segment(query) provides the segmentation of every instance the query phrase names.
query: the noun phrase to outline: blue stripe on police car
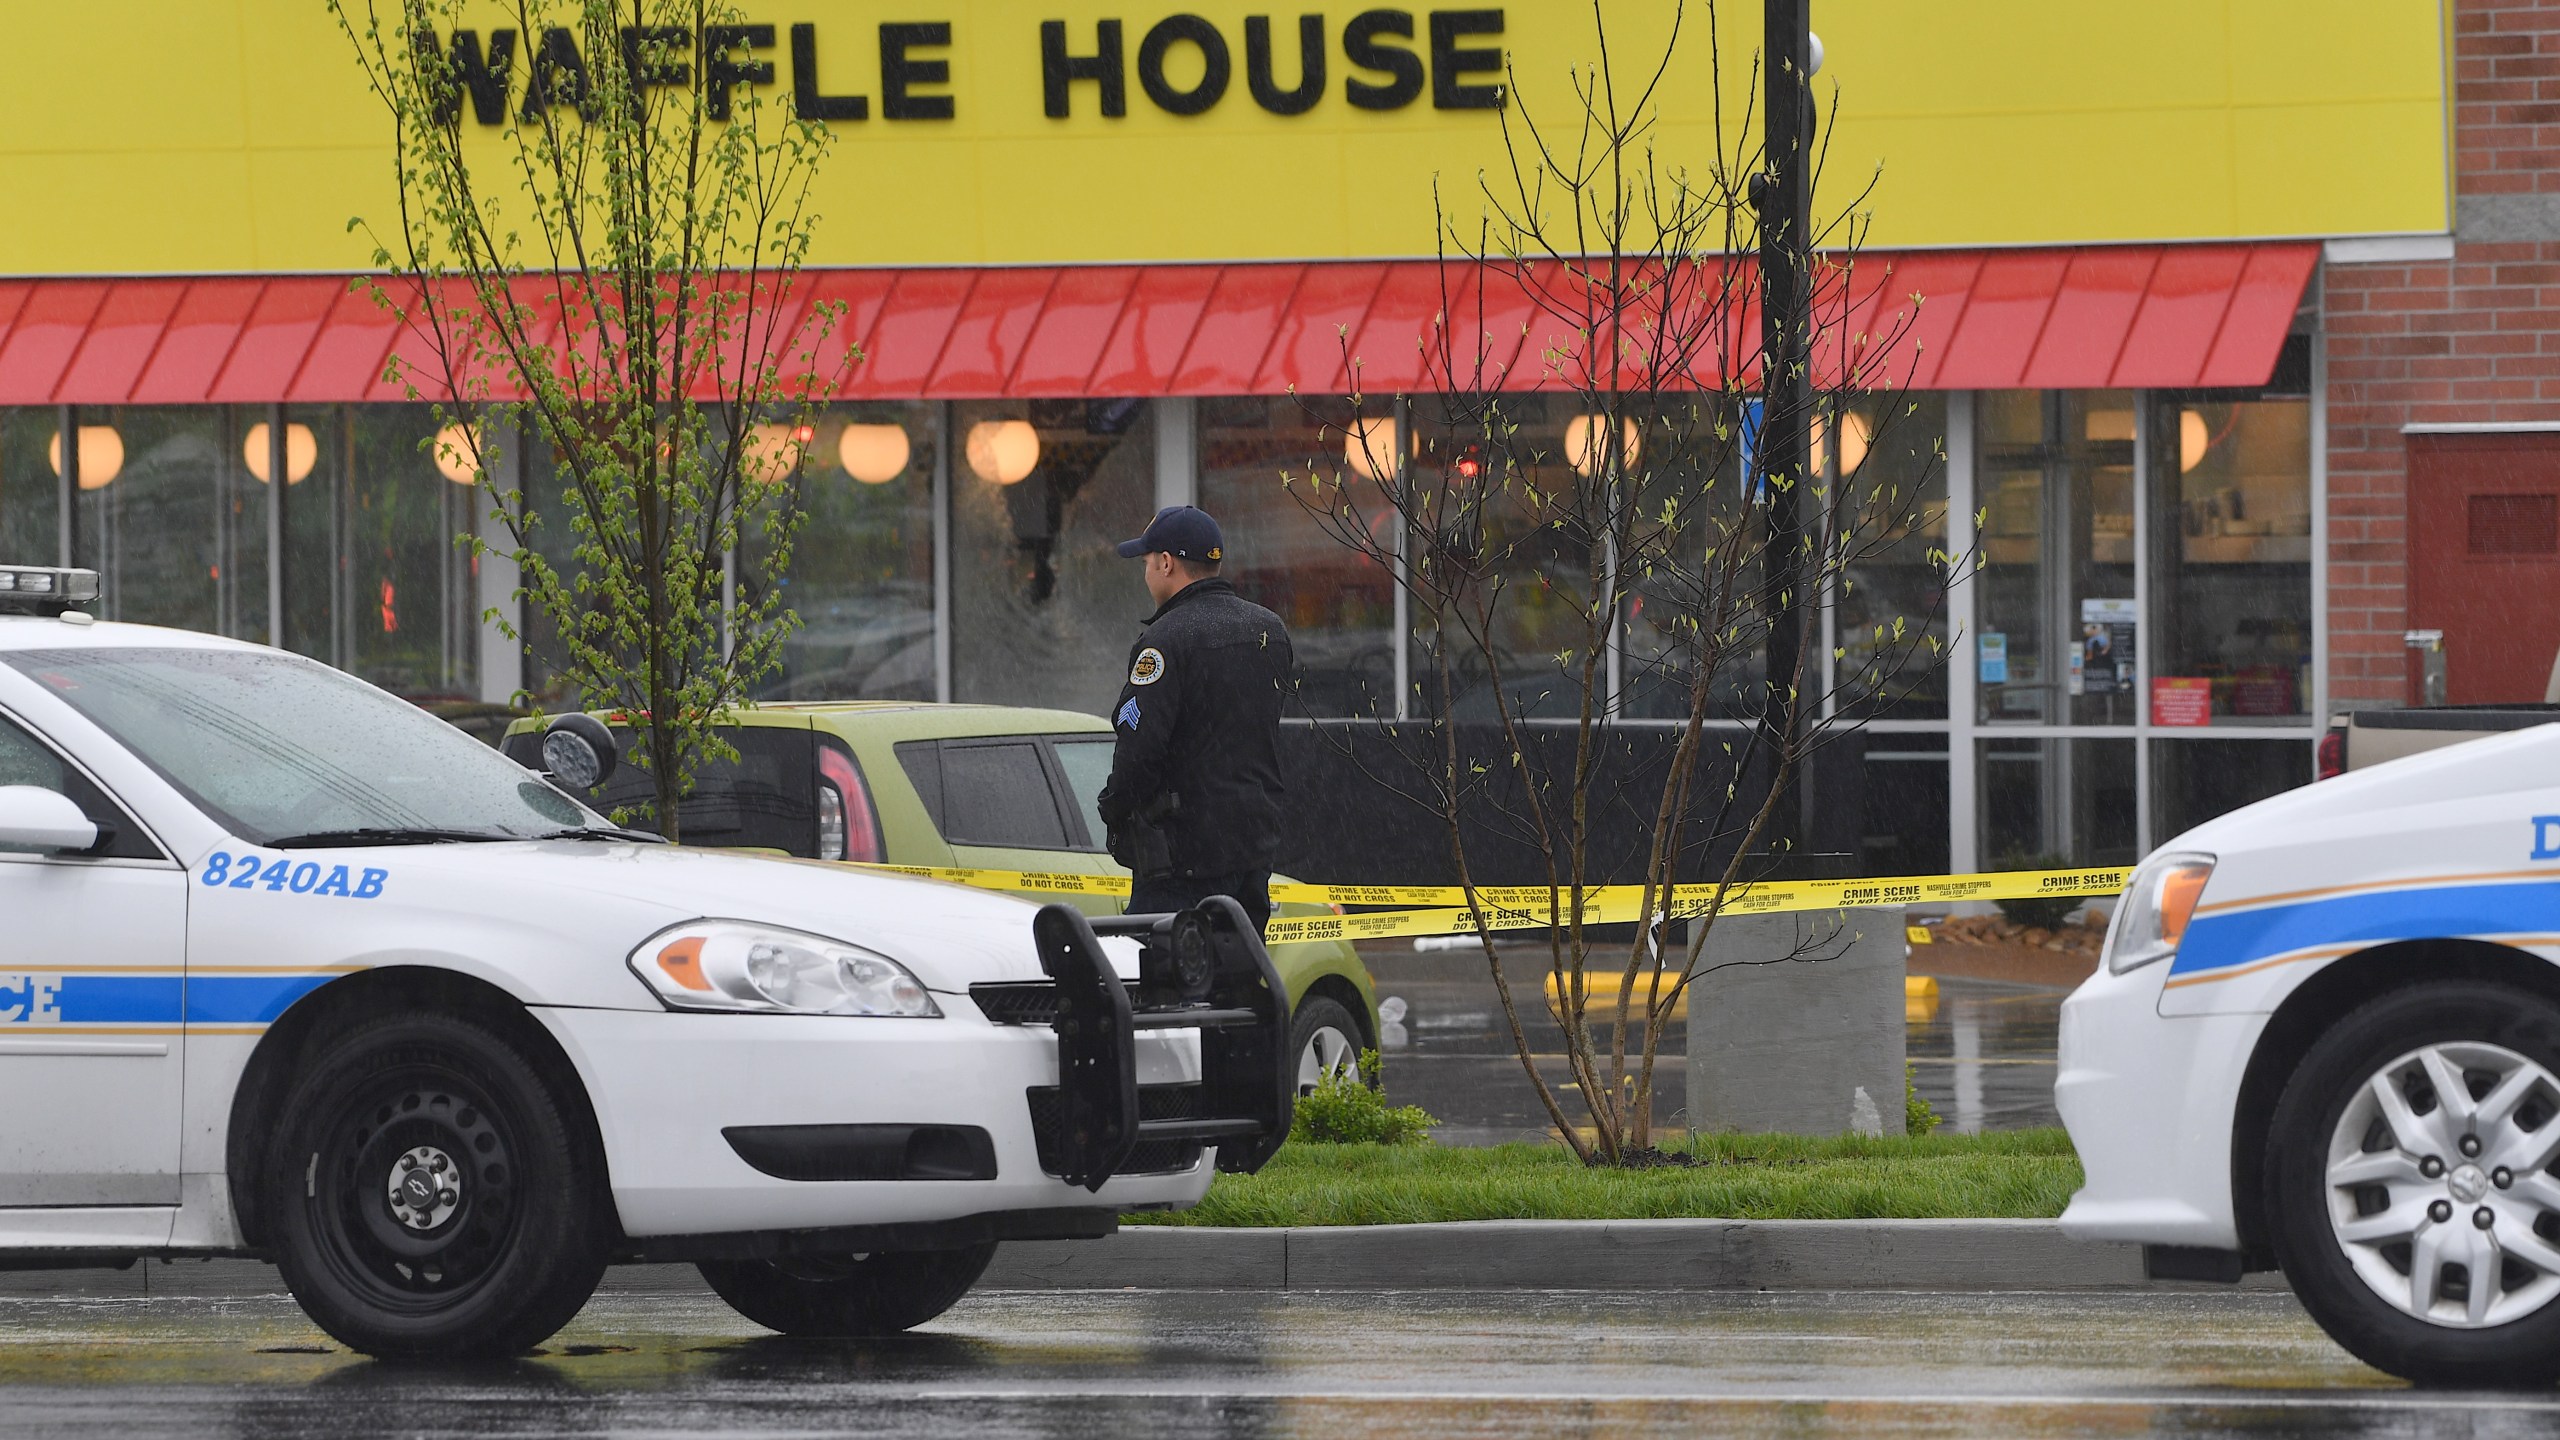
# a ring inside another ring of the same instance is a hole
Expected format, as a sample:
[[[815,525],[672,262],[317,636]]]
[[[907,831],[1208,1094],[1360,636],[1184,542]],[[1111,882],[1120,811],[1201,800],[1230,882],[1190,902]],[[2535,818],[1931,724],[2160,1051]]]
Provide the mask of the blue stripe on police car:
[[[262,975],[205,975],[0,972],[0,1028],[100,1025],[269,1024],[295,1003],[335,977],[334,973]]]

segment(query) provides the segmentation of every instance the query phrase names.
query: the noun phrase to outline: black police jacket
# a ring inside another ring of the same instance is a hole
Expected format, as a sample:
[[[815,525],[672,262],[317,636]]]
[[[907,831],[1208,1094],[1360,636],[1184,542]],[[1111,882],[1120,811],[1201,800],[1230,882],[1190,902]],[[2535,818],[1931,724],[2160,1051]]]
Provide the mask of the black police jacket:
[[[1278,851],[1283,780],[1278,754],[1279,720],[1293,669],[1291,642],[1279,616],[1244,599],[1225,580],[1212,578],[1190,584],[1156,610],[1130,652],[1128,674],[1114,711],[1115,751],[1111,776],[1098,801],[1115,856],[1144,879],[1165,876],[1219,876],[1268,868]]]

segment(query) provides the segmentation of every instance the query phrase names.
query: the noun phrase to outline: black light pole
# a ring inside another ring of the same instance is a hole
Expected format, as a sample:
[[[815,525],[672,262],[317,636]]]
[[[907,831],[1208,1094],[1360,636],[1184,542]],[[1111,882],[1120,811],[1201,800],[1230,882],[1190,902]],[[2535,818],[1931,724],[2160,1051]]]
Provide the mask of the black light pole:
[[[1767,530],[1762,611],[1770,624],[1766,649],[1769,690],[1763,723],[1774,761],[1793,751],[1802,718],[1793,679],[1800,660],[1804,579],[1801,491],[1811,471],[1810,158],[1813,135],[1813,105],[1809,83],[1812,48],[1807,0],[1764,0],[1766,168],[1751,187],[1759,219],[1763,358],[1762,413],[1757,456]],[[1792,806],[1779,806],[1779,837],[1793,835]]]

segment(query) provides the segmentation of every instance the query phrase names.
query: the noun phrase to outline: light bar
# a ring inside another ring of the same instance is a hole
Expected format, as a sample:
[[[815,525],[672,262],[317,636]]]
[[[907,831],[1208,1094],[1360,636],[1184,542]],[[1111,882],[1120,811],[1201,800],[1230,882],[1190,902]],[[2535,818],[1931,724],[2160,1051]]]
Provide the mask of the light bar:
[[[100,591],[98,574],[94,570],[0,565],[0,606],[16,602],[31,602],[38,607],[54,609],[91,602],[98,598]]]

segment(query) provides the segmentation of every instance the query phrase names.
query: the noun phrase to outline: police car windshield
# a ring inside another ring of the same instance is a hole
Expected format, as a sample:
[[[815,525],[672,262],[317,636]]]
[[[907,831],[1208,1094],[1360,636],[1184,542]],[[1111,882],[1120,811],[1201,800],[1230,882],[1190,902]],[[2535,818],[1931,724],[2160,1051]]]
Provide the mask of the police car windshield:
[[[316,662],[268,651],[179,648],[110,648],[0,652],[0,660],[21,671],[115,738],[242,840],[261,845],[303,836],[405,836],[417,840],[524,838],[608,823],[488,747],[419,709]]]

